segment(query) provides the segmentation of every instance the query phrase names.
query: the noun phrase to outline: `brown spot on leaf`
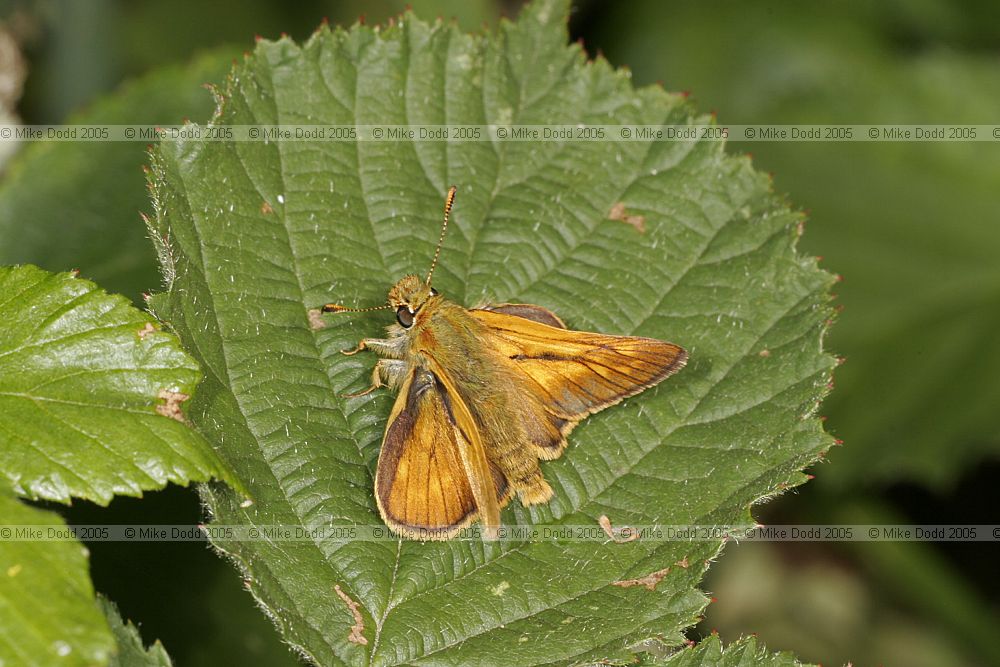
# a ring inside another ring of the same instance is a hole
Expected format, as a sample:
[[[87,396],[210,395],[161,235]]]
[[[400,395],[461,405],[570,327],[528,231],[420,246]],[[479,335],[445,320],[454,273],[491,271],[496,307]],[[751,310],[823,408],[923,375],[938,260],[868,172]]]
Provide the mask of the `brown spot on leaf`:
[[[190,398],[190,395],[180,392],[163,389],[158,393],[157,397],[165,402],[156,406],[156,412],[161,415],[183,422],[185,421],[183,413],[180,407],[182,403]]]
[[[261,214],[266,215],[270,214],[274,211],[270,203],[265,200],[261,205],[260,210]]]
[[[627,543],[635,540],[639,538],[639,534],[631,527],[626,527],[615,529],[612,525],[610,519],[605,515],[601,515],[598,520],[598,523],[610,539],[616,543]]]
[[[146,336],[156,331],[156,329],[151,322],[147,322],[137,333],[140,339],[145,339]]]
[[[757,354],[761,357],[765,358],[770,357],[771,353],[769,349],[763,349]]]
[[[645,217],[641,215],[629,215],[623,202],[619,202],[614,204],[608,214],[610,220],[620,221],[626,224],[633,226],[640,234],[645,233]]]
[[[660,582],[669,572],[671,568],[667,567],[640,578],[617,581],[612,583],[612,585],[626,588],[636,586],[644,586],[651,591],[655,591],[656,587]]]
[[[326,327],[326,323],[322,317],[322,310],[313,308],[315,309],[309,309],[307,313],[309,325],[312,330],[319,330]]]
[[[351,627],[348,637],[348,641],[361,645],[367,645],[369,640],[363,635],[364,627],[363,618],[361,614],[359,604],[344,592],[338,584],[333,587],[336,593],[347,606],[355,622]]]

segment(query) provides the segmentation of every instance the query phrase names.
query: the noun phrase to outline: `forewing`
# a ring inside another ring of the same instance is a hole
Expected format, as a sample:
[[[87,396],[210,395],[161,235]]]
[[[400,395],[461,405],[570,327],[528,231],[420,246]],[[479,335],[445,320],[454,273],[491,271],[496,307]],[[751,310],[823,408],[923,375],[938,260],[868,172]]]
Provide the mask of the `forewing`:
[[[492,539],[496,538],[499,524],[500,508],[508,499],[506,481],[500,471],[491,464],[487,455],[484,443],[473,416],[457,387],[445,368],[441,366],[433,356],[428,354],[426,360],[436,381],[437,386],[441,388],[443,398],[459,444],[458,448],[487,538]]]
[[[377,503],[383,519],[394,530],[408,537],[423,539],[446,539],[479,516],[479,507],[465,460],[471,444],[453,417],[453,401],[436,375],[426,368],[416,367],[404,382],[392,411],[379,457],[375,482]],[[506,481],[497,471],[491,470],[493,484],[490,490],[495,508],[498,498],[507,499]]]
[[[684,349],[671,343],[643,337],[615,336],[569,330],[547,325],[537,320],[492,310],[479,309],[468,311],[486,326],[486,343],[526,380],[527,397],[523,401],[529,414],[536,411],[530,400],[539,402],[549,417],[549,424],[533,425],[536,446],[553,449],[547,456],[558,455],[564,436],[579,420],[656,384],[683,367],[687,357]]]

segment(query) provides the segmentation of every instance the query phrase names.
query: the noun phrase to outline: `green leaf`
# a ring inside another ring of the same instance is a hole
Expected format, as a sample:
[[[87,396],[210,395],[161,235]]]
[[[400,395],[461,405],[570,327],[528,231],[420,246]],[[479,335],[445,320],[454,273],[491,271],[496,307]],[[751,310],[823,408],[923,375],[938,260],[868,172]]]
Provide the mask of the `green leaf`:
[[[718,635],[712,634],[696,646],[683,649],[664,658],[655,658],[643,657],[636,665],[657,665],[665,667],[807,667],[787,653],[771,653],[762,647],[758,647],[756,637],[744,637],[724,648]]]
[[[430,264],[446,187],[455,182],[461,188],[434,285],[467,306],[488,298],[536,303],[556,310],[572,328],[657,337],[687,346],[692,361],[677,377],[587,421],[574,432],[566,455],[542,467],[556,494],[550,504],[526,510],[514,502],[503,521],[595,525],[603,514],[615,524],[745,523],[752,503],[805,480],[800,471],[831,444],[812,414],[826,390],[833,360],[821,351],[831,277],[794,252],[801,218],[771,192],[769,180],[713,142],[217,142],[190,140],[161,144],[154,158],[155,227],[170,289],[153,303],[200,361],[207,375],[189,415],[249,485],[257,503],[246,508],[226,489],[205,489],[205,499],[216,520],[230,525],[380,525],[371,480],[392,396],[345,400],[343,393],[365,387],[374,359],[337,353],[388,324],[389,317],[330,316],[324,329],[310,328],[308,310],[329,300],[365,304],[381,302],[393,280]],[[220,540],[215,545],[230,556],[289,643],[318,664],[491,664],[530,665],[632,657],[630,647],[652,636],[675,647],[707,602],[696,585],[722,543],[638,541],[623,545],[564,542],[283,542]],[[233,72],[214,124],[524,123],[709,123],[680,96],[631,86],[628,76],[566,44],[567,3],[549,0],[527,6],[517,24],[504,23],[496,36],[467,36],[445,23],[425,24],[409,13],[388,29],[320,30],[302,47],[287,39],[264,43]],[[644,218],[644,233],[608,215],[618,203]],[[653,589],[612,585],[668,569]]]
[[[186,425],[180,407],[193,391],[200,375],[196,362],[181,349],[175,336],[159,330],[160,325],[119,296],[108,295],[91,283],[70,273],[52,274],[32,266],[0,267],[0,419],[0,470],[20,496],[67,502],[74,496],[106,505],[115,494],[139,496],[145,490],[162,488],[168,481],[183,485],[216,477],[238,484],[204,438]]]
[[[139,212],[150,209],[142,168],[147,159],[145,142],[110,141],[100,142],[40,141],[26,147],[9,165],[0,188],[0,264],[32,263],[53,271],[75,268],[110,291],[120,293],[134,299],[160,285],[155,256]],[[202,88],[202,83],[222,81],[237,50],[231,48],[214,50],[185,66],[167,67],[130,82],[67,122],[83,124],[179,124],[184,117],[201,118],[212,112],[214,102],[210,93]]]
[[[114,649],[114,640],[96,600],[88,572],[88,553],[86,548],[74,539],[53,539],[64,535],[69,529],[56,513],[29,506],[14,496],[5,484],[0,484],[0,521],[4,526],[0,541],[0,663],[40,667],[106,664]],[[20,524],[42,531],[43,539],[13,539],[6,531],[17,531]]]
[[[157,640],[148,649],[144,646],[138,630],[130,621],[124,621],[114,603],[103,597],[99,597],[99,604],[107,619],[117,644],[117,650],[109,663],[109,667],[170,667],[172,663],[162,644]]]

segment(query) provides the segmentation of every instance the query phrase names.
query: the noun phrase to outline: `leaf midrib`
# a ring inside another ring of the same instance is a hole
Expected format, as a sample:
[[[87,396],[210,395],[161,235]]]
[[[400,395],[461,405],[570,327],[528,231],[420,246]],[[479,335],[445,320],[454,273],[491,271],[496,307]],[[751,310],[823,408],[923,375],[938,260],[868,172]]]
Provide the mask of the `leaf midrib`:
[[[483,213],[478,222],[473,228],[469,243],[464,281],[464,302],[469,303],[469,287],[471,279],[476,246],[494,205],[497,197],[502,190],[499,186],[502,172],[500,168],[507,153],[505,142],[501,142],[498,150],[491,141],[494,152],[496,166],[494,183],[486,203],[483,208]],[[511,124],[515,124],[525,109],[525,96],[526,86],[523,78],[518,78],[518,97],[513,106],[511,116]],[[486,106],[485,94],[486,86],[482,84],[479,97],[482,105],[483,118],[489,121],[489,112]],[[513,76],[513,69],[510,62],[509,56],[505,50],[503,61],[509,73]],[[569,142],[563,144],[553,156],[560,155]],[[552,90],[556,83],[554,82],[546,89],[545,94]],[[489,46],[483,41],[482,46],[483,52]],[[570,59],[567,67],[571,67],[574,61]],[[593,92],[588,87],[588,93]]]

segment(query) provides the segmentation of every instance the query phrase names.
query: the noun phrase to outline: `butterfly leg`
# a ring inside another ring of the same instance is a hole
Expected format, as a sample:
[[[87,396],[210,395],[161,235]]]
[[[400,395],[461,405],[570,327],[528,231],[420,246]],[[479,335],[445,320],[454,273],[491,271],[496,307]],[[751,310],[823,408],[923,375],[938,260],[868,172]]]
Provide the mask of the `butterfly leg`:
[[[341,350],[341,354],[348,356],[352,356],[366,349],[366,345],[365,340],[361,340],[355,348],[349,350],[347,349]]]
[[[368,394],[383,386],[387,386],[394,389],[401,386],[407,371],[407,363],[401,360],[387,359],[380,359],[376,364],[372,373],[372,383],[369,388],[360,392],[343,395],[348,398],[353,398],[363,396]]]
[[[341,353],[347,356],[351,356],[365,350],[370,350],[383,357],[387,357],[393,359],[400,359],[404,357],[408,341],[404,336],[385,339],[378,339],[370,338],[362,339],[354,349],[348,350],[342,350]]]

